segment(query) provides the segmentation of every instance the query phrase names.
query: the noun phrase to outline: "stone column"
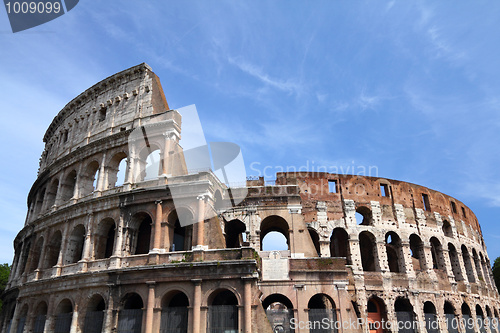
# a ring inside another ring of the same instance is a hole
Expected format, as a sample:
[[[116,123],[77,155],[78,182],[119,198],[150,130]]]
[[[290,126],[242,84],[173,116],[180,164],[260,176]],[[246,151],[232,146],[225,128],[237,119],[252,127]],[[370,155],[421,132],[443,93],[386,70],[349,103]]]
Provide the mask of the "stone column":
[[[124,213],[120,211],[120,214],[116,232],[116,243],[115,243],[113,256],[118,256],[118,257],[122,256],[123,237],[124,219]]]
[[[319,241],[320,245],[320,249],[321,257],[331,257],[330,248],[330,240],[321,240]]]
[[[358,234],[350,234],[349,237],[348,242],[349,250],[351,254],[351,263],[353,267],[353,271],[358,273],[363,271],[363,269],[361,257],[361,252],[359,246],[359,241]]]
[[[374,253],[374,260],[379,262],[375,262],[375,268],[379,267],[381,272],[390,272],[389,266],[388,263],[385,239],[381,239],[381,240],[377,239],[376,241],[375,248],[376,253]]]
[[[414,276],[415,274],[412,262],[412,259],[410,250],[410,246],[409,242],[405,240],[401,242],[401,246],[402,260],[401,264],[404,268],[403,272],[410,276]]]
[[[98,178],[95,191],[96,190],[97,192],[101,192],[105,190],[106,189],[106,185],[104,184],[105,178],[105,174],[106,152],[104,152],[102,158],[99,170]]]
[[[198,202],[198,206],[197,231],[197,241],[196,243],[198,248],[202,248],[204,245],[204,234],[205,212],[205,201],[207,197],[206,195],[199,195],[197,198]]]
[[[56,265],[57,269],[56,272],[56,276],[60,276],[61,274],[61,268],[63,265],[63,257],[66,251],[68,240],[68,233],[69,225],[66,221],[66,225],[62,236],[61,245],[59,253],[58,260]]]
[[[92,249],[91,239],[93,227],[93,213],[89,213],[88,216],[87,232],[86,235],[83,252],[83,259],[88,261],[91,257],[91,247]]]
[[[153,331],[153,316],[154,312],[155,296],[155,282],[153,281],[147,281],[146,284],[147,282],[149,288],[147,304],[146,313],[146,322],[145,333],[152,333]]]
[[[73,313],[72,320],[71,324],[70,333],[77,333],[78,331],[78,304],[75,304],[74,310]]]
[[[17,332],[17,329],[19,318],[21,308],[20,307],[20,303],[17,298],[16,302],[16,306],[14,312],[13,318],[12,319],[10,328],[9,332]],[[7,322],[8,324],[8,319]]]
[[[154,230],[154,236],[153,251],[154,251],[158,252],[160,248],[161,236],[161,224],[163,215],[162,208],[162,200],[157,200],[159,201],[155,201],[156,207],[156,212]]]
[[[202,280],[200,279],[193,279],[195,280],[191,280],[194,284],[193,310],[193,316],[192,321],[193,333],[201,333],[200,329],[201,313],[201,286]]]
[[[337,290],[338,297],[338,301],[336,302],[337,306],[337,310],[341,310],[338,313],[337,321],[338,321],[342,324],[344,321],[349,320],[349,314],[347,311],[351,306],[349,300],[350,298],[347,291],[347,282],[334,282],[335,286]],[[347,327],[346,331],[350,331],[348,327]]]
[[[247,333],[252,333],[252,290],[251,290],[253,278],[243,278],[244,286],[244,332]]]
[[[164,144],[162,164],[162,176],[170,176],[172,171],[169,156],[172,149],[172,144],[176,136],[172,133],[164,133]]]

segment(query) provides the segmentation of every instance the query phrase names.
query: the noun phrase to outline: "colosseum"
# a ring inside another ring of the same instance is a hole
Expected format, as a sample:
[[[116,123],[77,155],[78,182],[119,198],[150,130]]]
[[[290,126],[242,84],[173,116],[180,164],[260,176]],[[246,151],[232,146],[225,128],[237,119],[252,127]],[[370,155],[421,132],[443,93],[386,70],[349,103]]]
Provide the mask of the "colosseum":
[[[168,107],[159,79],[148,65],[141,64],[111,76],[89,88],[71,101],[59,112],[46,131],[38,175],[28,195],[26,224],[14,240],[15,255],[10,278],[3,296],[4,309],[0,324],[3,332],[72,332],[252,333],[257,332],[362,332],[366,333],[399,332],[500,333],[496,324],[500,309],[500,298],[492,277],[491,267],[479,224],[473,212],[457,199],[422,186],[391,179],[320,172],[280,172],[273,183],[257,178],[246,179],[246,183],[231,187],[211,170],[194,170],[187,168],[179,141],[181,137],[181,113]],[[286,238],[285,249],[265,248],[263,240],[272,233]],[[131,149],[132,135],[137,128],[145,137]],[[147,157],[153,153],[160,157],[157,167],[152,169]]]

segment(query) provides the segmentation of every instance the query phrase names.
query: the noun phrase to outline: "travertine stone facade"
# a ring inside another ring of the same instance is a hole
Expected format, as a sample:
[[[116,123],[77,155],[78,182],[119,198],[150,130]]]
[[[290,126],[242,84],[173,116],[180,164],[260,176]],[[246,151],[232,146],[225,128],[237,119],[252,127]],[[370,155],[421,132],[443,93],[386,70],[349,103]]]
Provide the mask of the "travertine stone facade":
[[[28,196],[28,212],[25,225],[14,241],[15,255],[11,277],[3,297],[5,310],[1,322],[2,332],[264,332],[291,332],[290,322],[301,323],[294,332],[334,332],[307,327],[307,323],[325,319],[356,322],[360,319],[367,320],[357,327],[341,327],[340,332],[383,332],[372,324],[381,320],[419,321],[438,324],[436,330],[419,327],[414,331],[447,332],[450,318],[498,318],[500,305],[480,227],[474,213],[457,199],[421,186],[391,179],[307,172],[279,173],[274,185],[267,185],[262,178],[247,181],[246,191],[236,188],[231,191],[210,171],[192,172],[187,169],[179,142],[181,134],[181,115],[169,109],[158,78],[145,63],[106,78],[72,100],[55,118],[44,136],[45,148],[41,158],[38,176]],[[160,119],[165,126],[150,138],[146,147],[129,148],[130,133],[135,129],[152,127]],[[271,232],[283,234],[289,249],[265,251],[262,240]],[[145,156],[159,150],[160,164],[156,176],[150,178]],[[171,191],[173,187],[182,188],[182,205],[174,204]],[[182,227],[179,223],[180,215],[191,219],[193,224]],[[499,332],[487,325],[474,329],[489,333]],[[229,197],[243,199],[241,203],[232,208]]]

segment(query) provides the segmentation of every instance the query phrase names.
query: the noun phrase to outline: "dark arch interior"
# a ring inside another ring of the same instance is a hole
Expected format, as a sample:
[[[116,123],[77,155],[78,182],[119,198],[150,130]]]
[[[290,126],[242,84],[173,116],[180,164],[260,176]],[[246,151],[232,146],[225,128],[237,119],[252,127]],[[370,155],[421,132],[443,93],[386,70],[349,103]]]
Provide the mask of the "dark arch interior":
[[[408,299],[404,298],[398,298],[395,303],[395,311],[398,312],[412,312],[413,310],[413,308],[411,304]]]
[[[453,314],[453,315],[455,314],[455,310],[452,304],[448,302],[445,302],[444,307],[444,313],[447,314]]]
[[[134,254],[145,254],[149,253],[150,248],[151,234],[151,227],[152,221],[150,216],[146,214],[140,214],[136,217],[140,222],[140,224],[137,233],[137,242],[135,252]]]
[[[172,251],[185,251],[189,249],[191,243],[190,236],[190,232],[192,229],[193,220],[194,220],[192,213],[186,209],[181,208],[173,211],[168,218],[169,225],[174,226],[173,238],[171,248]]]
[[[476,315],[479,316],[484,316],[482,308],[478,305],[476,305]]]
[[[361,253],[362,265],[364,271],[376,271],[375,260],[374,252],[375,250],[374,237],[371,233],[367,232],[362,232],[359,236],[359,244]]]
[[[285,308],[290,310],[293,309],[293,305],[291,301],[285,296],[281,294],[273,294],[268,296],[267,296],[262,303],[262,305],[265,310],[269,308],[272,304],[278,303],[283,304]]]
[[[428,301],[424,303],[424,313],[427,313],[436,314],[436,309],[433,303]]]
[[[189,305],[189,301],[186,295],[182,292],[177,292],[176,294],[170,297],[165,297],[162,303],[162,307],[188,307]]]
[[[317,254],[319,258],[321,255],[321,253],[319,241],[319,236],[317,232],[314,229],[308,228],[309,233]]]
[[[222,290],[217,293],[213,299],[211,303],[211,305],[237,305],[238,303],[237,299],[233,292],[232,292],[228,290]]]
[[[347,232],[341,228],[335,228],[332,233],[330,240],[330,253],[331,257],[345,257],[347,260],[347,264],[350,264],[350,262],[348,236]]]
[[[246,231],[246,227],[244,223],[239,220],[232,220],[225,223],[225,232],[226,248],[238,248],[242,246],[243,240],[243,236],[242,234]]]
[[[282,234],[286,238],[288,249],[290,244],[289,239],[289,228],[288,224],[282,217],[276,216],[269,216],[264,219],[261,224],[260,229],[261,249],[263,249],[263,241],[266,235],[271,232],[278,232]]]
[[[142,299],[138,294],[134,293],[127,295],[125,301],[124,305],[124,309],[142,309],[143,307],[143,303]]]
[[[357,224],[364,225],[371,225],[372,223],[372,214],[371,210],[367,207],[363,206],[361,206],[356,209],[356,213],[359,214],[357,218]]]
[[[464,302],[462,305],[461,310],[463,315],[469,315],[470,317],[471,312],[469,306]]]
[[[386,247],[387,259],[390,271],[391,272],[400,273],[399,251],[401,242],[399,237],[396,233],[392,232],[388,232],[385,237],[386,241]]]
[[[334,308],[333,301],[327,296],[323,294],[317,294],[312,297],[311,298],[308,303],[308,308],[311,309],[330,309]]]
[[[104,299],[99,295],[94,295],[90,301],[88,307],[88,311],[104,311],[106,307]]]
[[[71,302],[67,299],[64,299],[64,300],[60,302],[57,308],[56,312],[59,313],[70,313],[73,311],[73,307]]]

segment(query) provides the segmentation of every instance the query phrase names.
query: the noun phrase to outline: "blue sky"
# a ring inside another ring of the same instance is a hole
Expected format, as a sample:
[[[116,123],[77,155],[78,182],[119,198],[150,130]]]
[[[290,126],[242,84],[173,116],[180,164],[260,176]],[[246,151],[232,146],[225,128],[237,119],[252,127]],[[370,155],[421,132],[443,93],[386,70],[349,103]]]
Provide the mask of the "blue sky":
[[[289,166],[365,167],[376,166],[379,176],[417,183],[456,197],[472,208],[481,223],[490,258],[500,257],[500,176],[499,172],[500,82],[500,2],[414,1],[144,1],[82,1],[71,11],[50,23],[12,35],[5,10],[0,9],[0,109],[2,113],[0,151],[3,156],[0,166],[0,204],[3,220],[0,226],[0,262],[11,262],[12,240],[23,225],[26,212],[26,196],[36,176],[38,160],[43,149],[42,137],[51,120],[67,102],[101,79],[142,62],[147,62],[161,79],[168,103],[174,109],[195,103],[208,141],[231,141],[241,145],[248,175],[257,175],[268,165],[267,172]]]

